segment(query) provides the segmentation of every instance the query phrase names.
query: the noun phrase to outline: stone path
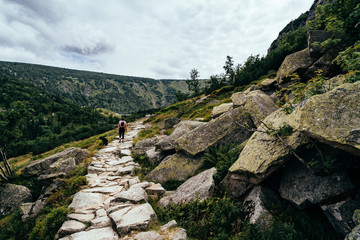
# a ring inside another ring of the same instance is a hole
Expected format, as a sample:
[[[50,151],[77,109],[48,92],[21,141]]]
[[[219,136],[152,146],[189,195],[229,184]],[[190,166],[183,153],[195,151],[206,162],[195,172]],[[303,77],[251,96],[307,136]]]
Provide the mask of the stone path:
[[[117,140],[113,141],[94,155],[93,161],[88,168],[88,175],[86,175],[88,182],[87,188],[83,189],[75,195],[72,202],[69,207],[74,209],[74,212],[68,215],[68,219],[59,230],[56,238],[63,240],[106,240],[129,239],[163,239],[156,231],[142,232],[148,230],[157,219],[155,212],[147,201],[149,195],[162,195],[165,191],[161,185],[147,182],[140,182],[139,178],[135,175],[135,170],[140,167],[133,159],[131,155],[132,140],[144,126],[140,121],[129,126],[132,128],[126,135],[125,143],[121,143]]]

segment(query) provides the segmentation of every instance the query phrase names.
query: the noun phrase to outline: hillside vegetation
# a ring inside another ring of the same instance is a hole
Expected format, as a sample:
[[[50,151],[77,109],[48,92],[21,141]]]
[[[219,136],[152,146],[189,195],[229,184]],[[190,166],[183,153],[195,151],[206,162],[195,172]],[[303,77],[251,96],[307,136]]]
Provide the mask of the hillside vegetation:
[[[39,89],[30,83],[14,78],[4,76],[0,76],[0,135],[2,136],[0,142],[2,148],[6,147],[6,152],[9,158],[31,152],[35,155],[47,151],[60,145],[71,141],[83,139],[109,130],[115,128],[118,118],[112,115],[104,115],[98,110],[88,107],[83,107],[63,97],[55,95]]]
[[[158,80],[147,78],[134,77],[117,75],[75,70],[38,65],[12,62],[0,62],[0,74],[17,78],[27,82],[31,82],[37,87],[59,96],[65,97],[82,106],[98,108],[104,108],[121,114],[128,113],[132,113],[144,110],[163,107],[175,102],[176,98],[175,95],[176,91],[187,91],[185,81],[177,80]]]

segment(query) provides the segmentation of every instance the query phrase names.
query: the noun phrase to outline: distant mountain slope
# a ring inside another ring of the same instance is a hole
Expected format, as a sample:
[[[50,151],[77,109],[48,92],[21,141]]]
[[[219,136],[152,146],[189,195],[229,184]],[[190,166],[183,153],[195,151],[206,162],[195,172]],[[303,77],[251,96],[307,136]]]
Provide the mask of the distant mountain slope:
[[[105,108],[120,113],[129,113],[149,109],[167,106],[175,101],[175,92],[179,90],[185,92],[187,87],[186,82],[181,80],[158,80],[147,78],[125,76],[75,70],[38,65],[12,62],[4,62],[0,61],[0,74],[4,75],[13,76],[20,79],[31,82],[36,86],[57,95],[65,97],[83,106],[89,106],[97,108]]]
[[[103,114],[99,111],[89,107],[82,107],[63,97],[52,94],[37,88],[30,83],[25,81],[0,75],[0,147],[7,146],[6,150],[9,157],[30,153],[38,154],[47,151],[64,143],[85,138],[114,129],[119,119],[111,115]]]

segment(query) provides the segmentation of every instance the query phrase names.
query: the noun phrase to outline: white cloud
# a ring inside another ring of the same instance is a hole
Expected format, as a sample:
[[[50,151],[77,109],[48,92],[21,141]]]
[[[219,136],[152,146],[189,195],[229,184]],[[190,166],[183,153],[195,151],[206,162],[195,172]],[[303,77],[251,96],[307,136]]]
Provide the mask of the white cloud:
[[[222,67],[228,54],[233,57],[236,63],[241,63],[251,54],[264,54],[281,29],[290,21],[309,9],[313,0],[298,1],[292,0],[253,0],[249,1],[215,0],[196,0],[190,1],[170,0],[137,0],[129,1],[109,0],[99,1],[77,0],[68,1],[58,0],[0,0],[0,60],[25,62],[127,75],[158,78],[187,78],[192,67],[199,69],[201,77],[205,78],[223,71]]]

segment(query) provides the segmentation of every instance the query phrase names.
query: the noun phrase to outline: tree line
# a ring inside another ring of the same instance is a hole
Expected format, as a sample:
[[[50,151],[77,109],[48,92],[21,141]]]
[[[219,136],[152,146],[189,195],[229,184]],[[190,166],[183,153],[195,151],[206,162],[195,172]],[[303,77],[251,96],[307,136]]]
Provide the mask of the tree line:
[[[113,129],[119,119],[114,115],[106,116],[102,114],[96,109],[88,107],[82,107],[65,98],[51,94],[45,91],[40,90],[28,82],[6,76],[0,76],[0,146],[2,150],[6,149],[7,157],[12,157],[31,152],[35,155],[49,150],[64,143],[85,138]]]

